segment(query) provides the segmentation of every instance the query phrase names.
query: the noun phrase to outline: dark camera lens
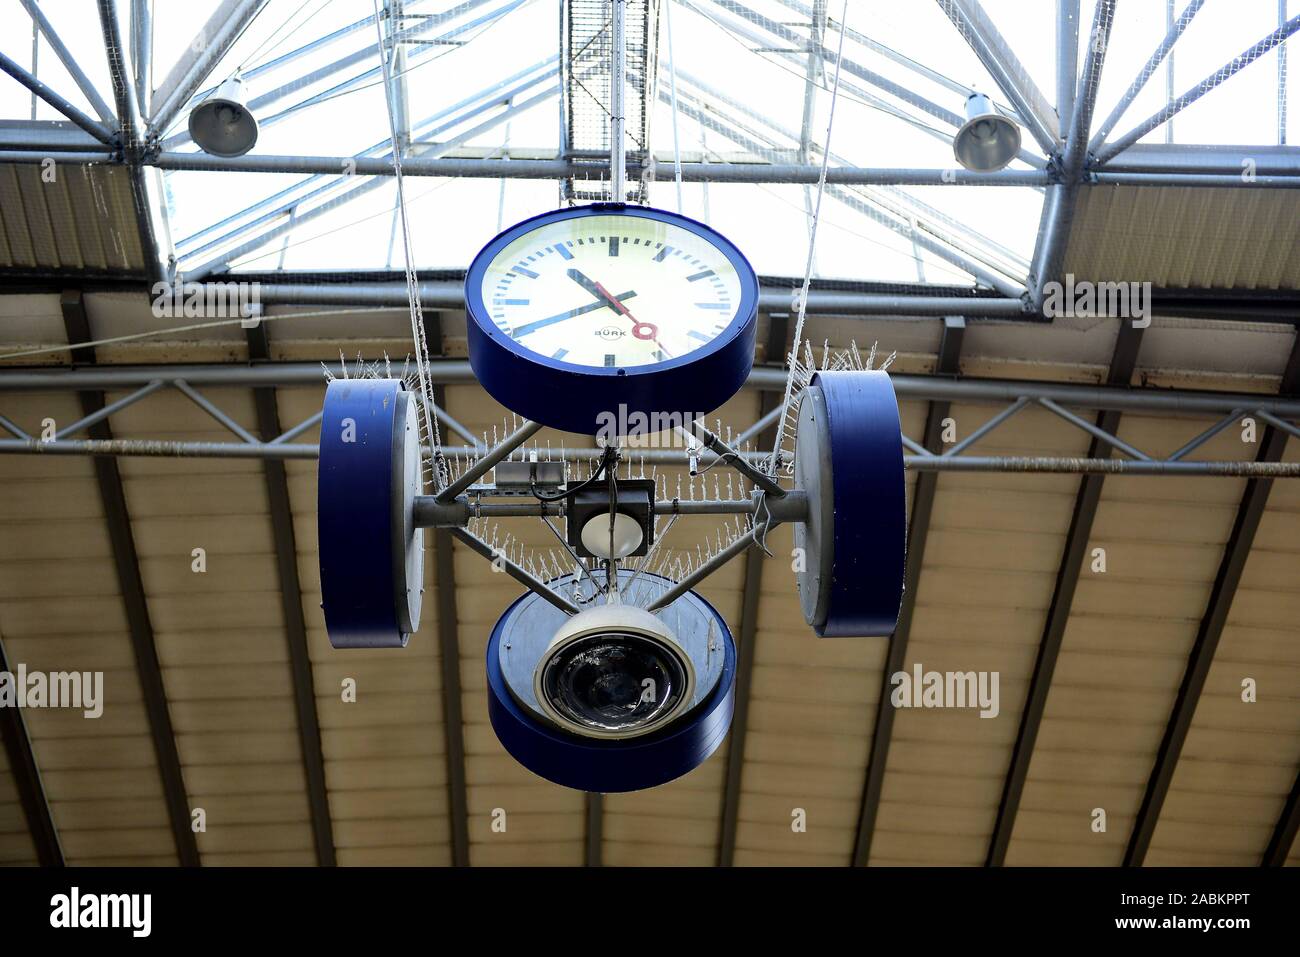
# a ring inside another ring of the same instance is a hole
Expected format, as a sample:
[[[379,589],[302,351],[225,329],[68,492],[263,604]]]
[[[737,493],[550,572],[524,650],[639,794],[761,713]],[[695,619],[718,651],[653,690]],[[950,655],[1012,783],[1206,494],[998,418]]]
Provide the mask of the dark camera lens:
[[[588,636],[564,647],[548,661],[542,675],[543,692],[554,709],[563,717],[583,727],[597,732],[618,733],[640,730],[662,719],[676,708],[686,685],[686,676],[681,661],[663,645],[634,634],[609,633]]]

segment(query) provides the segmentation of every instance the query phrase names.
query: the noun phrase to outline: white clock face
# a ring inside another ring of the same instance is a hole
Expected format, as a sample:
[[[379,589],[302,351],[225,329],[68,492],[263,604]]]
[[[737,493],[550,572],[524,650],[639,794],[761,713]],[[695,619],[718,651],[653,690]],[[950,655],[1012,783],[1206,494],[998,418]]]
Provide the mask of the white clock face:
[[[484,273],[481,294],[490,322],[522,347],[541,356],[585,366],[623,368],[655,364],[686,356],[710,343],[734,321],[740,304],[741,284],[734,265],[712,242],[678,225],[635,215],[592,215],[546,223],[512,241],[495,256]]]

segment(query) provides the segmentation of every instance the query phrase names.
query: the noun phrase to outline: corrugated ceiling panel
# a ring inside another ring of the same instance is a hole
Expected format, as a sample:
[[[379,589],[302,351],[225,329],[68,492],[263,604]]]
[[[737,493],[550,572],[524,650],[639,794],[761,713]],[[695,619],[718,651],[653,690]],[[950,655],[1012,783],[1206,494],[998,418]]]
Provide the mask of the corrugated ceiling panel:
[[[7,763],[7,755],[0,748],[0,866],[33,865],[38,863],[36,852],[29,830],[25,813],[21,804],[15,780]]]
[[[1146,859],[1148,865],[1255,866],[1260,860],[1296,778],[1300,757],[1300,648],[1293,631],[1300,618],[1300,483],[1276,481],[1235,597]],[[1243,701],[1243,682],[1250,678],[1256,683],[1256,701]],[[1292,440],[1285,459],[1300,463],[1300,447]],[[1224,772],[1207,781],[1205,770],[1222,768]]]
[[[317,463],[313,461],[288,461],[287,467],[295,527],[304,612],[307,624],[337,858],[341,865],[447,865],[451,860],[436,587],[432,534],[426,532],[425,587],[420,626],[404,649],[337,650],[330,646],[322,612],[316,528]],[[282,427],[286,428],[318,411],[325,395],[323,388],[279,389],[278,400]],[[356,701],[344,701],[343,680],[355,679]],[[319,438],[319,428],[314,428],[296,440],[313,444]]]
[[[736,839],[735,864],[846,865],[851,859],[887,643],[886,639],[818,639],[802,619],[793,569],[793,530],[782,526],[768,538],[774,558],[764,560],[745,760]],[[911,436],[923,433],[926,411],[925,403],[904,403],[901,410],[903,430]],[[796,809],[803,809],[806,830],[794,829]],[[909,509],[916,474],[907,473]]]
[[[692,772],[676,780],[646,791],[606,796],[605,805],[603,862],[608,865],[664,864],[710,866],[717,862],[722,800],[730,743],[730,736],[710,758]],[[696,590],[718,610],[738,639],[741,620],[745,558],[736,558],[703,582]],[[665,555],[691,555],[711,542],[716,549],[718,530],[726,525],[707,515],[677,519],[660,550]],[[730,427],[735,434],[746,429],[759,417],[758,393],[743,392],[704,418],[711,429]],[[721,465],[695,481],[695,497],[724,497],[741,494],[740,478]],[[682,480],[682,496],[689,497],[689,475],[683,467],[658,467],[654,472],[665,475],[669,495],[676,495],[678,478]],[[670,437],[661,435],[655,441],[671,441]]]
[[[1108,476],[1105,483],[1006,859],[1008,865],[1118,865],[1122,860],[1132,828],[1236,512],[1244,481],[1220,478]],[[1152,418],[1129,413],[1121,420],[1119,436],[1150,454],[1167,454],[1213,423],[1209,420]],[[1195,457],[1213,459],[1243,455],[1239,434],[1231,428],[1201,447]],[[1105,548],[1106,573],[1093,573],[1093,548]],[[1106,810],[1106,832],[1091,830],[1095,808]],[[1223,782],[1229,769],[1217,764],[1205,770]]]
[[[0,164],[0,266],[21,270],[83,269],[98,273],[140,274],[144,264],[128,169],[103,163],[90,166],[60,163],[50,169],[54,179],[48,180],[41,166],[30,164]]]
[[[129,458],[120,462],[142,576],[191,808],[206,811],[206,830],[196,835],[205,864],[314,864],[292,690],[262,466],[254,460],[208,460]],[[178,392],[169,389],[115,414],[110,420],[115,437],[195,438],[201,441],[234,441],[234,437]],[[210,389],[204,395],[247,428],[256,428],[250,391],[239,389]],[[206,572],[195,572],[193,550],[203,548]],[[280,781],[298,784],[289,791]]]
[[[1293,254],[1300,245],[1300,196],[1289,190],[1221,188],[1082,186],[1062,270],[1083,281],[1150,281],[1154,286],[1250,289],[1300,289],[1300,259]]]
[[[454,545],[454,559],[466,769],[470,863],[474,865],[581,865],[584,853],[585,825],[583,793],[546,782],[514,761],[500,745],[488,721],[485,663],[486,645],[492,627],[511,602],[523,594],[523,587],[461,544]],[[494,426],[499,438],[506,428],[501,422],[510,415],[475,386],[451,386],[446,389],[447,411],[477,435],[487,429],[489,442]],[[545,549],[559,546],[544,524],[508,519],[499,524],[501,544],[509,533],[528,546]],[[582,442],[582,437],[545,430],[538,435],[543,448],[549,440],[554,448]],[[493,830],[493,820],[499,820],[504,811],[504,830]]]
[[[91,461],[73,458],[1,456],[0,467],[5,493],[0,499],[0,627],[12,665],[22,662],[32,671],[102,671],[104,705],[101,717],[87,720],[79,710],[33,709],[24,712],[68,864],[174,864],[176,859],[125,618]],[[60,428],[80,418],[80,407],[73,393],[12,395],[6,398],[6,415],[36,433],[44,417],[54,418]]]
[[[896,717],[870,859],[873,864],[983,864],[1055,579],[1078,484],[1075,476],[970,473],[940,475],[905,666],[910,673],[919,664],[924,672],[998,672],[998,714],[981,718],[979,708],[903,708]],[[1043,409],[1028,408],[972,447],[976,455],[1085,455],[1089,438]],[[995,405],[956,405],[951,410],[958,441],[1000,411]]]

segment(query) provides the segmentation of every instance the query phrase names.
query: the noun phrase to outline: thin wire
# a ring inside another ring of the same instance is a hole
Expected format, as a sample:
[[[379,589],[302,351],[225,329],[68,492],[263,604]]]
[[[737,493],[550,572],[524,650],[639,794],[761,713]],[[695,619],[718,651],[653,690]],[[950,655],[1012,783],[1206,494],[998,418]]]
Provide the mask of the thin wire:
[[[55,353],[82,348],[116,344],[164,335],[246,323],[250,317],[159,328],[140,333],[130,334],[88,341],[0,354],[0,361],[16,358]],[[257,317],[260,323],[289,318],[312,318],[397,311],[397,307],[363,308],[290,313]]]
[[[429,357],[414,262],[414,255],[405,199],[404,180],[401,163],[402,147],[398,137],[391,82],[389,61],[385,51],[383,26],[380,20],[379,0],[373,0],[378,41],[378,52],[385,83],[385,101],[392,148],[392,157],[402,231],[404,266],[417,369],[426,428],[432,431],[431,441],[435,462],[432,479],[436,490],[441,490],[445,467],[442,455],[439,425],[432,413],[433,402],[428,370]]]
[[[814,261],[817,235],[832,143],[832,135],[843,61],[843,46],[847,29],[841,29],[836,58],[836,67],[828,118],[826,137],[823,147],[823,158],[817,186],[816,199],[810,231],[808,255],[798,305],[798,315],[794,333],[792,351],[797,354],[801,340],[806,314],[806,304]],[[782,408],[787,411],[792,397],[795,374],[795,364],[791,362],[786,384]],[[779,429],[768,465],[768,472],[774,475],[783,437]],[[848,0],[844,0],[840,24],[847,26]]]
[[[451,54],[464,49],[498,25],[505,19],[504,15],[484,25],[464,42],[449,46],[444,50],[410,66],[400,73],[391,74],[391,79],[398,79],[404,77],[418,69]],[[348,89],[317,99],[312,99],[310,105],[315,106],[348,95],[376,87],[386,83],[383,78],[364,85]],[[522,9],[529,4],[525,3],[517,9]]]
[[[246,57],[241,61],[234,72],[238,73],[243,71],[248,63],[265,49],[267,44],[274,40],[277,35],[288,26],[299,13],[313,1],[311,0],[305,0],[266,38]],[[279,46],[305,26],[321,12],[328,0],[323,0],[321,6],[276,43],[272,50]]]
[[[887,103],[874,103],[845,91],[842,96],[860,105],[897,118],[919,129],[927,131],[948,141],[952,139],[955,131],[940,129]],[[729,39],[747,52],[756,56],[799,79],[803,83],[807,82],[806,74],[786,65],[782,60],[777,59],[747,45],[744,40],[729,29],[726,24],[716,19],[706,11],[692,7],[688,7],[695,13],[713,25]],[[822,82],[814,81],[813,85],[825,92],[831,92]],[[841,33],[841,49],[843,37]],[[828,17],[828,23],[833,22]]]

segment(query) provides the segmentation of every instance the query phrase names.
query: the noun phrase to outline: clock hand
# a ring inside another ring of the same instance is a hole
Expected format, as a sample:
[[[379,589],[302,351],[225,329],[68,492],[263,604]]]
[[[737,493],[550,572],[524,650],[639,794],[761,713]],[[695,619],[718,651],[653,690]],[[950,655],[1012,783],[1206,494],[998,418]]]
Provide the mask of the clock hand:
[[[597,282],[594,285],[599,294],[608,300],[610,306],[633,322],[633,334],[635,338],[654,341],[664,355],[672,359],[672,355],[657,338],[658,328],[654,323],[640,321],[631,313],[629,309],[607,291],[604,286]]]
[[[512,337],[518,339],[528,335],[533,332],[558,322],[601,309],[607,308],[610,304],[602,298],[600,301],[570,310],[559,314],[522,325],[512,331]],[[615,301],[619,301],[637,296],[635,291],[628,291],[617,297]]]
[[[658,329],[655,324],[638,320],[628,309],[601,284],[589,278],[579,270],[571,267],[567,271],[568,276],[589,291],[601,297],[614,309],[633,322],[633,334],[635,338],[654,341],[664,355],[672,359],[672,355],[657,338]]]

